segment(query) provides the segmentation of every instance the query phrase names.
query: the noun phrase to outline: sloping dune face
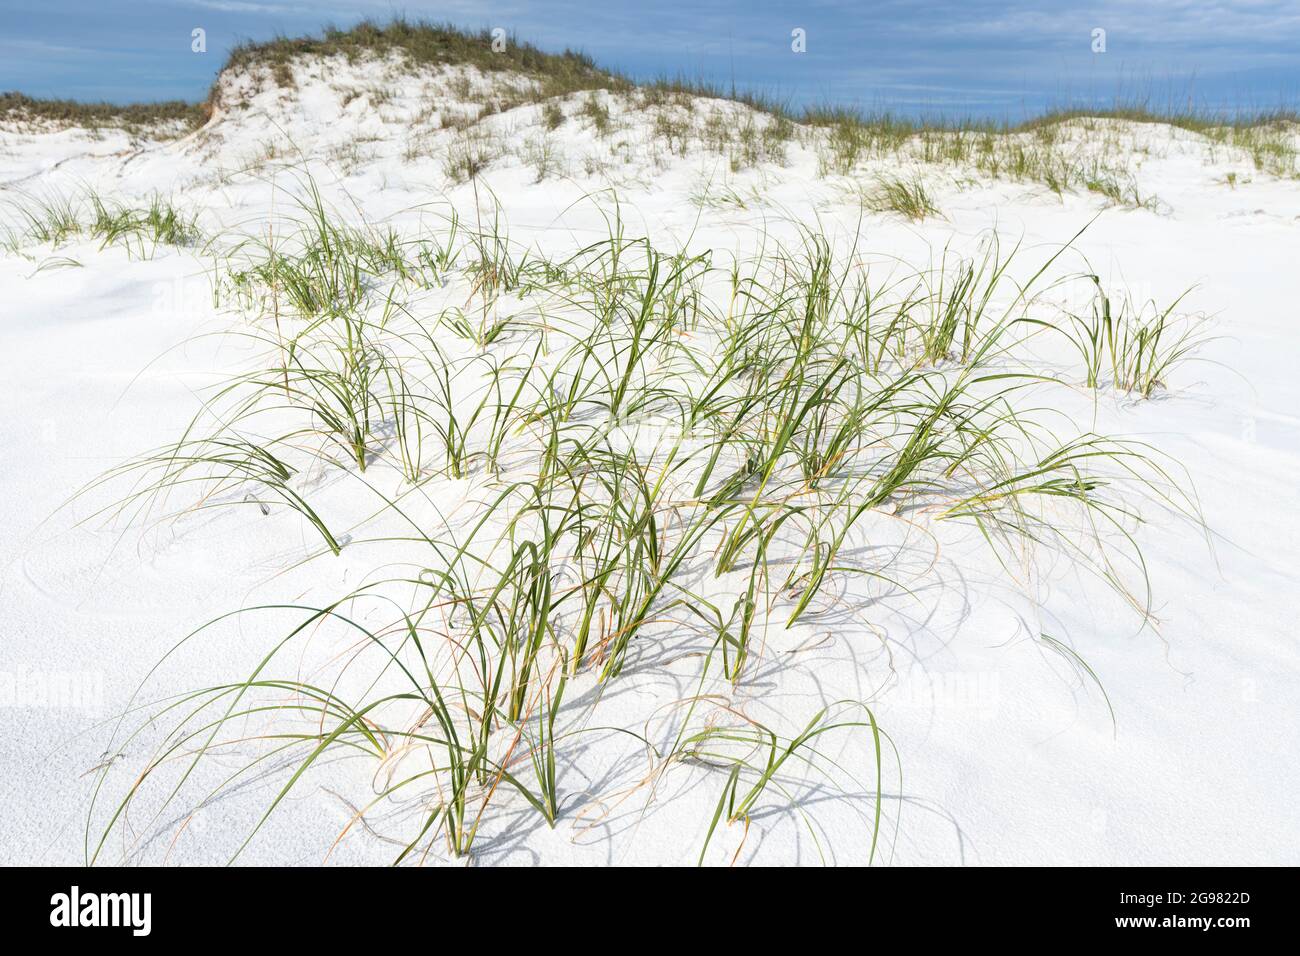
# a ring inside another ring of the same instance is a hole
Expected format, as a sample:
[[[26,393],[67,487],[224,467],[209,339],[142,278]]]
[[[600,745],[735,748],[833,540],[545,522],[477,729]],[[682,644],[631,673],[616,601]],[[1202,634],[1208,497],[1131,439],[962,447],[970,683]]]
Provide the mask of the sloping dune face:
[[[14,861],[341,863],[1278,863],[1300,850],[1292,811],[1298,656],[1287,613],[1300,559],[1295,247],[1300,211],[1294,126],[1194,128],[1113,118],[1067,117],[1006,131],[798,121],[745,103],[544,66],[416,61],[395,52],[243,61],[220,76],[203,125],[83,125],[12,111],[0,127],[0,275],[3,279],[0,512],[9,800],[2,841]]]

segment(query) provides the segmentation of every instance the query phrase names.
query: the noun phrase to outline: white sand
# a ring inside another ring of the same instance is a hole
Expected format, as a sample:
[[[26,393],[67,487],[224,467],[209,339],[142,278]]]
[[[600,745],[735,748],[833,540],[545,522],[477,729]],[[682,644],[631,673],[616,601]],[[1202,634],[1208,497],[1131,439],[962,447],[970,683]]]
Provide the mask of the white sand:
[[[1294,625],[1300,558],[1300,271],[1300,184],[1255,171],[1246,156],[1176,129],[1108,124],[1132,153],[1139,190],[1160,197],[1158,211],[1106,208],[1076,244],[1106,281],[1165,303],[1195,284],[1187,304],[1212,316],[1212,339],[1153,401],[1058,389],[1060,408],[1085,428],[1144,439],[1188,467],[1216,544],[1146,503],[1140,537],[1156,602],[1159,634],[1062,560],[1019,584],[992,567],[970,527],[944,528],[922,595],[842,622],[772,630],[734,706],[790,734],[827,701],[869,700],[900,755],[886,764],[881,861],[896,864],[1291,864],[1300,859],[1295,793],[1300,784],[1300,659]],[[152,666],[191,629],[236,608],[265,603],[320,604],[344,593],[397,554],[371,546],[297,565],[320,544],[298,515],[232,507],[145,529],[75,521],[93,509],[85,498],[59,510],[80,486],[133,455],[176,438],[199,406],[199,392],[254,358],[229,333],[249,320],[212,304],[209,256],[161,247],[151,260],[77,241],[0,257],[0,586],[4,732],[0,737],[0,861],[81,863],[89,797],[114,721]],[[0,197],[92,185],[105,194],[136,199],[157,191],[202,214],[204,229],[259,230],[296,186],[294,147],[337,208],[412,230],[452,204],[473,218],[473,187],[449,185],[437,160],[453,133],[421,130],[428,102],[446,110],[445,77],[402,75],[399,96],[376,106],[363,94],[341,109],[339,89],[386,84],[380,66],[331,64],[325,81],[302,75],[297,95],[261,91],[182,142],[134,144],[122,133],[0,132]],[[799,217],[843,237],[860,218],[842,177],[819,177],[814,152],[794,144],[786,164],[734,174],[713,154],[667,155],[633,113],[607,141],[573,118],[551,136],[569,176],[539,183],[516,154],[497,159],[479,180],[501,200],[513,239],[557,255],[603,235],[604,224],[586,195],[614,179],[630,235],[646,231],[659,246],[752,252],[761,230],[791,240]],[[476,844],[476,863],[694,863],[723,780],[702,768],[675,767],[648,800],[645,751],[613,734],[597,734],[559,770],[564,813],[554,831],[509,797]],[[921,168],[942,215],[918,225],[872,214],[861,224],[865,250],[923,264],[948,242],[968,252],[991,226],[1038,263],[1104,209],[1099,198],[955,176],[952,167]],[[709,859],[772,863],[864,862],[870,838],[870,792],[848,786],[764,802],[746,838],[738,824],[715,835]],[[276,792],[272,781],[255,778],[186,819],[194,800],[114,836],[105,860],[214,864],[228,858]],[[240,858],[243,863],[317,863],[325,857],[377,768],[330,762],[297,786]],[[229,618],[169,659],[148,685],[148,700],[244,676],[290,618]],[[661,707],[691,691],[692,662],[649,658],[614,685],[582,721],[655,735]],[[395,808],[348,832],[330,861],[388,863],[411,822]],[[515,151],[540,132],[537,106],[486,119]],[[870,780],[869,737],[844,734],[826,745],[860,780]],[[1097,685],[1035,638],[1044,630],[1069,643],[1097,674],[1117,715],[1115,732]],[[353,485],[335,481],[319,490],[322,507],[349,518],[367,509]],[[454,515],[473,498],[473,481],[431,483],[429,503]],[[710,177],[751,201],[702,210],[688,200]],[[582,705],[596,694],[590,679],[569,692]],[[257,163],[274,141],[283,160]],[[143,744],[120,759],[147,757]]]

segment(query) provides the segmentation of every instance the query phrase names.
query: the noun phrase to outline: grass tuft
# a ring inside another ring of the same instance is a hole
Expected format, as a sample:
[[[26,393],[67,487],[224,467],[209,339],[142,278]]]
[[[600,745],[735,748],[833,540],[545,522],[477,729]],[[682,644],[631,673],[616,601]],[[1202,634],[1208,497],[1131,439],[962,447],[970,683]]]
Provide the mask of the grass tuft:
[[[878,180],[873,191],[868,195],[866,205],[871,211],[897,214],[911,221],[920,221],[939,212],[920,178],[905,179],[895,176],[885,176]]]

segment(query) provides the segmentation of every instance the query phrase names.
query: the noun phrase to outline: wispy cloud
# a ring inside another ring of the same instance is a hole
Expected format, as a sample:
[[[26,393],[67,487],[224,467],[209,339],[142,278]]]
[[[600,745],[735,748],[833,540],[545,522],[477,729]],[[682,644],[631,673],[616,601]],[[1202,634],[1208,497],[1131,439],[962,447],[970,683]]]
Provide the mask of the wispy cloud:
[[[249,2],[249,0],[188,0],[192,6],[225,12],[272,15],[303,14],[311,12],[313,8],[302,5],[282,3],[271,3]]]

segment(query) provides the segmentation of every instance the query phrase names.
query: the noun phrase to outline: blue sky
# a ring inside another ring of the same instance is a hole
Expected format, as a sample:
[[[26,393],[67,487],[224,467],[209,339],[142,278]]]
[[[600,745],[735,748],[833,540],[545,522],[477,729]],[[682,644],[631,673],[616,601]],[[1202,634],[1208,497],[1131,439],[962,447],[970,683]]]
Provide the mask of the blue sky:
[[[472,28],[503,26],[547,49],[581,48],[606,65],[643,77],[681,73],[776,95],[797,105],[828,103],[901,112],[1017,118],[1053,105],[1143,97],[1160,106],[1190,101],[1207,108],[1264,109],[1300,102],[1300,0],[1174,0],[1063,2],[1051,0],[874,0],[789,3],[769,0],[614,0],[395,2],[386,0],[55,0],[0,0],[0,90],[17,89],[32,95],[124,101],[203,98],[229,47],[239,40],[311,32],[328,23],[345,26],[361,18],[426,17]],[[207,53],[191,53],[190,32],[197,26],[207,31]],[[791,52],[791,29],[806,30],[807,53]],[[1092,30],[1105,29],[1106,53],[1093,53]]]

